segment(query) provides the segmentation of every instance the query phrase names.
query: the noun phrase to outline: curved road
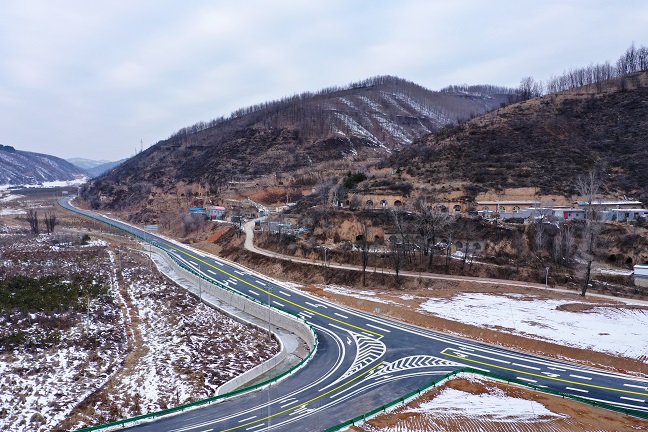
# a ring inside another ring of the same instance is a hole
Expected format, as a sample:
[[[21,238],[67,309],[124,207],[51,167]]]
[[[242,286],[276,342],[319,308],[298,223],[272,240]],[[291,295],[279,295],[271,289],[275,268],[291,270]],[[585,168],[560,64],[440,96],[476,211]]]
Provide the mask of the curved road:
[[[74,208],[65,197],[58,202],[62,207],[110,224],[157,244],[181,262],[206,276],[217,280],[233,289],[284,310],[301,316],[316,329],[318,341],[317,351],[307,365],[289,377],[264,389],[247,393],[190,411],[134,426],[128,430],[145,431],[202,432],[215,431],[321,431],[363,414],[397,399],[455,370],[469,367],[573,395],[648,414],[648,380],[562,362],[477,343],[385,319],[327,302],[287,288],[190,248],[96,213]]]

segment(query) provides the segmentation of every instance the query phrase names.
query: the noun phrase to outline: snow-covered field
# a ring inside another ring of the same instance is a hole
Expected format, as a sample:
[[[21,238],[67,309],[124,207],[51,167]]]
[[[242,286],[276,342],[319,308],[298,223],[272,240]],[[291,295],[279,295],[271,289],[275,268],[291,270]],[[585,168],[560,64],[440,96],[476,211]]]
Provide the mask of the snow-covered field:
[[[108,286],[107,295],[71,310],[49,312],[0,310],[0,431],[31,431],[68,430],[161,409],[212,395],[218,386],[274,355],[278,349],[277,342],[258,330],[242,324],[201,304],[197,299],[158,273],[141,251],[121,247],[118,252],[102,240],[93,237],[86,245],[80,241],[81,234],[62,233],[34,237],[10,231],[0,237],[0,271],[4,277],[26,275],[33,277],[58,275],[69,281],[79,270]],[[10,337],[19,330],[29,335],[29,344],[12,344]],[[57,339],[50,341],[45,337],[56,329]]]
[[[645,360],[648,356],[648,338],[645,330],[648,326],[648,308],[626,306],[622,303],[614,304],[591,303],[585,300],[563,300],[551,299],[529,294],[519,294],[459,293],[450,298],[430,299],[419,295],[401,294],[371,290],[354,290],[338,286],[321,286],[323,290],[330,293],[378,303],[400,305],[395,299],[407,301],[417,300],[421,303],[417,312],[433,315],[450,320],[568,346],[621,356]]]
[[[492,389],[490,393],[474,394],[451,388],[446,388],[431,401],[423,402],[419,407],[406,410],[406,412],[420,413],[438,418],[460,416],[478,418],[491,421],[512,423],[517,422],[540,422],[562,417],[561,415],[548,410],[545,406],[537,402],[508,396],[502,389]]]
[[[501,295],[481,293],[460,293],[448,299],[430,299],[421,304],[421,311],[447,319],[552,342],[559,344],[634,358],[640,358],[648,355],[648,337],[646,331],[648,327],[648,310],[617,307],[578,301],[545,299],[538,296],[523,294],[505,294]],[[592,308],[582,311],[569,311],[564,305],[578,303]]]
[[[560,425],[561,421],[570,418],[566,415],[554,412],[538,402],[514,396],[497,387],[493,381],[479,377],[463,375],[480,390],[476,393],[445,387],[430,399],[425,396],[419,401],[414,402],[405,407],[396,409],[394,413],[381,416],[389,420],[387,426],[377,426],[371,421],[359,429],[372,432],[424,432],[456,430],[480,432],[493,430],[518,431],[564,431],[569,430]],[[377,424],[381,424],[379,416]]]

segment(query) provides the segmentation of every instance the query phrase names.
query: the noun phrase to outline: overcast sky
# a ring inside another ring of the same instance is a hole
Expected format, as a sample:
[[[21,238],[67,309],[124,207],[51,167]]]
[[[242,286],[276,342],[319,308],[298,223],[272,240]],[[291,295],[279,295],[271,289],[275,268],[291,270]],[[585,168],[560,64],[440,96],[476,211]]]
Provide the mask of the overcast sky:
[[[0,143],[20,149],[68,157],[115,160],[133,155],[142,140],[146,148],[185,126],[230,114],[233,110],[261,102],[386,74],[398,76],[436,90],[451,84],[491,84],[516,87],[525,75],[544,81],[568,68],[617,59],[634,40],[637,46],[648,45],[648,1],[589,1],[377,0],[282,0],[174,1],[150,0],[63,1],[0,0]]]

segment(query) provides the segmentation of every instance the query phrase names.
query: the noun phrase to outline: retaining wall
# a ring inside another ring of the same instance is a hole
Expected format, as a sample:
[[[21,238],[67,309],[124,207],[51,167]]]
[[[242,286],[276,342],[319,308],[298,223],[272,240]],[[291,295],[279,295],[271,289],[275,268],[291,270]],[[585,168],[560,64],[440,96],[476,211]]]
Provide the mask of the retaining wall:
[[[165,260],[172,267],[176,273],[196,285],[200,284],[202,290],[222,302],[258,319],[268,323],[272,326],[282,328],[294,334],[306,343],[310,352],[316,344],[315,333],[309,325],[295,316],[264,304],[256,299],[248,297],[229,288],[221,285],[213,279],[202,277],[189,271],[172,259],[163,249],[153,246]],[[253,368],[220,386],[217,391],[217,395],[228,393],[242,387],[248,383],[271,370],[284,360],[288,354],[279,337],[275,333],[275,338],[280,342],[281,346],[280,352],[267,361]],[[225,313],[233,318],[246,324],[252,324],[263,330],[267,330],[240,317],[223,311]]]

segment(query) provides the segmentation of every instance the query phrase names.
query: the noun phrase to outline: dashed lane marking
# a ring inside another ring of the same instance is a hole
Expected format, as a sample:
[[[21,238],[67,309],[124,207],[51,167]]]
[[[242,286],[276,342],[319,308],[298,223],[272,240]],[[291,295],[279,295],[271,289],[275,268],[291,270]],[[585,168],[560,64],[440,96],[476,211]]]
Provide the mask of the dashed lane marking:
[[[648,391],[648,382],[646,386],[642,386],[630,384],[623,384],[624,386],[636,388],[640,388],[640,389]]]
[[[589,391],[587,390],[577,388],[569,387],[568,386],[564,388],[567,390],[570,390],[579,392],[584,393],[589,393]]]
[[[448,353],[445,349],[440,354],[461,360],[463,362],[470,362],[495,368],[525,375],[547,379],[568,384],[579,385],[585,387],[594,388],[616,392],[644,396],[648,396],[648,393],[644,393],[640,392],[609,387],[596,385],[588,383],[583,383],[556,377],[519,370],[511,368],[488,363],[463,357]]]
[[[227,432],[252,425],[260,421],[260,426],[263,426],[265,421],[277,416],[293,411],[290,415],[294,414],[297,411],[305,409],[306,405],[319,399],[326,397],[344,387],[345,387],[369,374],[377,368],[381,366],[384,362],[379,362],[378,364],[350,379],[336,387],[297,405],[292,407],[289,407],[283,410],[265,417],[250,422],[242,425],[223,430],[222,432]],[[246,428],[246,430],[250,430],[250,428]]]
[[[620,399],[632,401],[637,402],[645,403],[646,401],[642,399],[633,398],[629,397],[621,396]]]
[[[537,380],[521,377],[516,377],[516,379],[525,381],[535,383],[537,383]]]
[[[299,400],[295,400],[293,401],[286,403],[288,404],[280,405],[280,408],[284,408],[295,404],[299,402]]]
[[[520,364],[516,363],[512,363],[512,365],[520,367],[522,367],[534,370],[541,370],[541,368],[536,367],[528,365]]]
[[[256,415],[254,416],[253,416],[240,420],[238,420],[238,423],[242,423],[253,419],[257,417]]]
[[[583,379],[587,380],[591,380],[593,378],[589,377],[582,376],[580,375],[571,374],[568,376],[575,378]]]
[[[291,305],[308,311],[315,315],[317,315],[327,319],[358,330],[367,332],[376,337],[381,337],[384,335],[377,332],[357,326],[334,317],[320,312],[319,311],[307,308],[300,304],[281,297],[273,293],[253,284],[230,273],[223,269],[214,266],[210,263],[206,261],[198,259],[202,263],[219,271],[223,274],[237,280],[266,294],[282,300]],[[190,257],[195,259],[196,257],[190,253],[173,245],[168,245],[169,248]],[[241,272],[234,270],[237,274],[246,274]],[[319,306],[326,308],[326,306],[320,304]]]
[[[374,325],[367,323],[366,326],[369,327],[382,331],[388,333],[392,332],[391,331]]]

